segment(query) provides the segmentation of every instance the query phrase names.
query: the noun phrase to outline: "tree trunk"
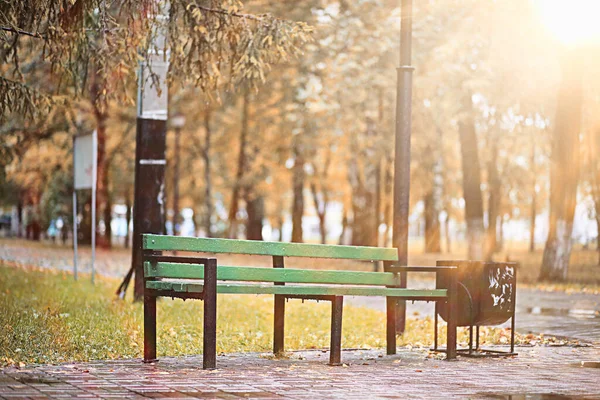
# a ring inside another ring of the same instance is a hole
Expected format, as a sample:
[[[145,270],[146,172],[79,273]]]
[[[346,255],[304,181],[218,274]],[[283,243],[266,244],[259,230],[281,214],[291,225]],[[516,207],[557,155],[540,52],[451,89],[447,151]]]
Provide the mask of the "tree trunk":
[[[176,128],[175,132],[174,155],[174,160],[173,181],[173,219],[172,221],[173,235],[177,236],[180,235],[181,224],[182,220],[180,217],[179,197],[180,161],[180,143],[181,135],[180,128]]]
[[[582,99],[581,56],[580,52],[570,51],[561,59],[562,79],[558,98],[555,125],[552,145],[549,232],[544,252],[539,280],[566,281],[568,268],[572,245],[571,239],[576,202],[576,198],[579,173],[579,138],[581,122]]]
[[[205,170],[204,169],[205,181],[205,203],[206,211],[204,220],[206,235],[209,238],[213,236],[212,229],[211,218],[213,213],[212,192],[211,170],[210,159],[211,137],[212,133],[210,124],[211,110],[207,108],[204,119],[205,131],[205,143],[203,151],[203,155]]]
[[[106,142],[107,136],[106,132],[107,112],[107,106],[102,91],[105,86],[98,74],[95,70],[91,88],[91,97],[96,124],[97,140],[97,193],[96,200],[97,220],[102,214],[105,224],[105,231],[104,236],[97,235],[98,240],[97,245],[102,248],[111,248],[111,227],[110,229],[111,216],[109,194],[109,188],[108,165],[106,151]],[[100,224],[96,222],[96,230]]]
[[[497,244],[497,248],[499,252],[503,248],[504,242],[504,219],[501,215],[498,218],[498,229]],[[505,222],[508,222],[508,218],[507,221]]]
[[[392,220],[393,192],[393,172],[394,164],[392,159],[388,159],[385,171],[385,195],[386,201],[384,210],[383,217],[386,227],[384,234],[383,246],[388,247],[391,239],[390,234],[391,228],[393,223]]]
[[[304,164],[305,163],[300,144],[297,140],[294,146],[294,157],[295,159],[293,169],[292,185],[293,191],[292,214],[292,242],[303,242],[303,236],[302,219],[304,212],[304,201],[303,194],[305,177]]]
[[[319,200],[316,185],[314,182],[311,182],[310,186],[314,204],[315,209],[317,213],[319,220],[319,229],[321,241],[322,244],[326,244],[326,212],[327,204],[326,195],[323,190],[324,199],[321,203]]]
[[[78,204],[77,208],[82,216],[82,219],[78,229],[78,238],[79,244],[83,245],[87,245],[91,244],[91,196],[88,191],[88,193],[86,193],[87,197],[84,197],[85,200],[82,208],[81,205],[80,197],[78,194]]]
[[[278,236],[278,241],[281,242],[283,241],[283,229],[285,218],[284,220],[283,210],[280,214],[279,212],[278,221],[278,225],[279,229]]]
[[[244,90],[242,106],[242,121],[240,133],[240,146],[238,158],[236,177],[233,188],[231,201],[228,218],[229,222],[228,238],[232,239],[237,238],[237,215],[239,207],[239,203],[241,184],[246,163],[246,152],[249,116],[249,89],[245,88]]]
[[[368,140],[371,145],[364,149],[357,149],[354,143],[353,153],[357,155],[351,159],[348,174],[350,184],[352,188],[352,211],[353,215],[352,224],[352,240],[350,244],[360,246],[377,246],[378,233],[377,224],[378,218],[376,212],[377,170],[377,163],[378,155],[373,145],[375,140]],[[375,134],[374,123],[367,118],[367,128],[365,135],[368,139],[374,138]],[[359,159],[364,161],[359,163]]]
[[[129,249],[130,233],[130,227],[132,215],[132,212],[131,195],[128,189],[125,196],[126,204],[126,217],[127,225],[125,239],[124,247]]]
[[[484,259],[487,261],[491,261],[493,255],[497,248],[497,218],[499,213],[500,203],[500,195],[501,187],[497,165],[497,158],[498,150],[497,145],[495,142],[492,146],[490,159],[488,163],[488,181],[489,187],[488,210],[488,225],[486,235],[486,242]]]
[[[111,221],[111,215],[109,193],[109,174],[106,156],[106,114],[102,112],[98,111],[96,115],[97,128],[97,196],[96,200],[97,218],[102,214],[105,225],[105,231],[103,236],[98,235],[98,246],[102,248],[111,248],[111,229],[110,225]],[[96,226],[98,230],[98,224]]]
[[[597,242],[598,262],[599,267],[600,265],[600,216],[598,213],[600,212],[600,208],[598,204],[596,202],[596,218],[595,218],[597,225]]]
[[[107,197],[105,206],[103,214],[103,217],[105,225],[104,239],[106,243],[104,247],[108,248],[112,247],[112,225],[111,227],[112,219],[112,200],[110,194],[107,193]]]
[[[426,194],[425,199],[425,253],[437,253],[441,252],[441,229],[439,221],[439,215],[442,207],[444,187],[444,173],[442,141],[443,140],[442,131],[439,127],[436,127],[438,138],[438,145],[433,149],[429,148],[428,151],[434,159],[432,167],[433,171],[433,175],[432,190]]]
[[[437,253],[441,252],[440,232],[439,215],[435,206],[435,199],[433,190],[426,194],[424,201],[425,232],[425,253]]]
[[[450,210],[446,209],[446,215],[444,223],[445,236],[446,242],[446,251],[447,253],[451,253],[451,246],[450,225],[450,216],[449,211]]]
[[[251,192],[245,197],[246,205],[246,211],[248,217],[246,227],[246,238],[249,240],[263,240],[262,232],[263,228],[263,222],[265,210],[264,207],[264,199],[262,196],[258,196]]]
[[[385,169],[386,158],[383,156],[386,152],[382,152],[381,157],[377,157],[376,164],[376,197],[375,206],[376,228],[376,233],[377,237],[376,244],[378,247],[382,241],[380,239],[380,227],[383,222],[383,212],[382,214],[384,190],[383,173]],[[378,114],[377,129],[379,137],[377,141],[379,142],[377,148],[380,152],[384,147],[381,142],[384,140],[384,91],[381,87],[378,92]]]
[[[344,206],[344,208],[342,212],[343,217],[342,218],[342,229],[338,242],[339,245],[345,245],[345,237],[347,229],[348,224],[348,220],[346,208]]]
[[[467,227],[468,258],[472,260],[481,260],[483,256],[483,239],[484,235],[483,212],[483,203],[481,191],[480,165],[479,161],[477,139],[473,116],[471,93],[463,98],[463,110],[464,116],[459,121],[459,132],[462,160],[463,184],[463,195],[465,202],[465,219]]]
[[[17,215],[18,219],[17,226],[17,237],[19,238],[23,237],[23,207],[22,192],[21,194],[20,192],[19,197],[17,204]]]
[[[444,157],[445,153],[443,144],[444,140],[443,129],[436,123],[437,138],[438,142],[436,148],[436,159],[434,164],[433,187],[433,202],[435,209],[436,220],[438,233],[437,248],[438,248],[437,252],[442,252],[441,239],[441,225],[439,221],[439,217],[445,204],[446,180],[445,165],[445,161]]]
[[[379,160],[377,160],[376,172],[375,173],[376,177],[375,200],[374,211],[375,215],[376,235],[376,246],[379,246],[380,242],[379,235],[380,237],[379,229],[381,222],[382,215],[381,211],[382,205],[382,197],[383,193],[382,186],[382,162]]]
[[[369,190],[362,184],[353,188],[352,201],[352,210],[353,214],[352,225],[352,237],[351,244],[358,246],[377,246],[377,236],[375,208],[375,192]]]
[[[532,196],[530,212],[530,237],[529,252],[535,252],[535,233],[536,225],[537,203],[536,178],[535,156],[536,152],[535,141],[535,136],[532,145],[531,157],[530,166],[532,174]]]

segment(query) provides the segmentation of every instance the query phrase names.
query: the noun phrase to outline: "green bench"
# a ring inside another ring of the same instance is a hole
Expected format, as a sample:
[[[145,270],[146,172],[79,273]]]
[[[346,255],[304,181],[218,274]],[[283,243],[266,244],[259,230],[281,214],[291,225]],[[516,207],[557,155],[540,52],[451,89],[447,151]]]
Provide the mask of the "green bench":
[[[330,365],[341,364],[341,334],[343,303],[343,296],[384,296],[387,302],[387,354],[396,354],[396,304],[398,300],[418,300],[440,302],[447,302],[451,311],[449,315],[447,359],[456,358],[456,332],[455,315],[456,291],[455,267],[406,267],[393,265],[397,260],[397,251],[393,248],[385,248],[289,243],[223,239],[198,238],[143,234],[144,283],[144,362],[156,361],[156,297],[174,297],[186,299],[200,299],[204,301],[203,340],[203,367],[207,369],[216,368],[216,322],[217,294],[274,294],[274,335],[273,350],[276,355],[284,351],[284,319],[286,299],[326,300],[332,302],[330,353]],[[347,260],[383,261],[385,272],[368,272],[329,270],[313,270],[284,268],[284,257],[304,257]],[[219,254],[223,253],[272,256],[272,267],[248,267],[219,265],[216,258],[208,258],[166,255],[162,253],[171,251]],[[433,289],[429,290],[401,288],[401,272],[426,271],[444,275],[444,282],[450,282],[447,289]]]

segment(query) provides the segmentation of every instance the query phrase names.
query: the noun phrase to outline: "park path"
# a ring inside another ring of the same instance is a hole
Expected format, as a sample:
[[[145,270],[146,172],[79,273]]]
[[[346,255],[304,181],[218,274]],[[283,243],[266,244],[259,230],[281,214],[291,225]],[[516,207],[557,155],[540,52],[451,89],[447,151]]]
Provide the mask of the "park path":
[[[11,368],[0,371],[0,399],[27,398],[36,399],[91,398],[118,399],[126,398],[227,399],[251,398],[258,399],[446,399],[450,398],[473,399],[553,399],[598,399],[600,395],[600,376],[593,362],[600,360],[599,348],[543,347],[520,347],[518,357],[497,359],[460,359],[454,363],[430,358],[425,351],[402,351],[396,356],[385,356],[381,350],[347,351],[342,352],[344,366],[332,367],[325,365],[328,355],[319,351],[295,352],[288,359],[272,360],[257,354],[234,354],[218,356],[218,369],[213,371],[201,370],[201,357],[166,357],[154,364],[144,364],[138,359],[36,366],[28,366],[21,369]]]
[[[600,343],[600,295],[584,293],[554,291],[550,292],[529,288],[519,288],[517,296],[517,331],[524,333],[542,333],[548,335],[568,337],[589,342]],[[27,265],[34,265],[47,268],[71,271],[73,263],[73,252],[69,246],[58,246],[13,239],[0,239],[0,260],[4,260]],[[122,278],[130,267],[130,250],[118,248],[109,251],[98,249],[96,267],[99,274],[106,276]],[[384,298],[358,297],[350,297],[345,301],[351,305],[367,307],[385,312],[385,302]],[[416,302],[407,306],[409,315],[420,317],[433,315],[433,303]],[[79,251],[80,271],[88,273],[91,256],[89,248],[84,247]],[[409,286],[420,288],[431,287],[433,281],[429,279],[411,279],[412,273],[409,277]],[[428,255],[425,260],[414,260],[427,264],[435,264],[435,255]],[[238,259],[226,260],[233,265],[245,261]],[[252,262],[270,262],[253,256]]]
[[[445,399],[452,398],[525,400],[600,399],[600,349],[597,317],[592,318],[590,311],[598,312],[598,296],[577,293],[543,292],[530,289],[519,289],[517,325],[521,331],[532,331],[592,340],[595,344],[586,347],[552,346],[517,347],[518,356],[498,359],[472,359],[461,357],[456,363],[432,358],[428,351],[401,349],[397,356],[386,356],[382,350],[344,350],[342,356],[345,366],[333,367],[325,365],[328,353],[320,351],[292,352],[289,358],[274,360],[267,354],[230,354],[217,356],[218,369],[214,371],[201,370],[201,357],[164,357],[156,364],[143,364],[140,359],[133,359],[50,365],[31,365],[0,369],[0,399],[128,398],[217,399],[255,398],[260,399],[396,399]],[[70,270],[72,254],[68,248],[57,248],[41,245],[24,245],[17,242],[0,241],[0,258],[19,264],[37,265],[46,268]],[[98,253],[98,272],[104,276],[122,277],[129,265],[129,254],[123,250]],[[383,299],[349,298],[348,303],[383,310]],[[432,315],[422,301],[408,306],[411,314]],[[411,280],[413,286],[431,285],[431,281]],[[89,255],[84,248],[82,256],[83,264]]]

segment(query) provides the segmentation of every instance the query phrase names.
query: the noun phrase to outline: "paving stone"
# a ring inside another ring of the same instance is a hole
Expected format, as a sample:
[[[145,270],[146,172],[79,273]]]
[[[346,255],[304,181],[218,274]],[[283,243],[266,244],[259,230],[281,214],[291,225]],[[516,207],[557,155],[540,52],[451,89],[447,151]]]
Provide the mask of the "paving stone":
[[[329,367],[316,352],[307,351],[298,353],[304,359],[272,360],[261,359],[257,354],[233,354],[218,357],[218,371],[205,371],[200,368],[201,357],[164,358],[154,365],[147,365],[136,359],[73,364],[32,366],[22,369],[8,368],[0,372],[0,398],[93,398],[120,399],[124,398],[183,399],[195,398],[208,399],[238,399],[242,398],[273,399],[279,398],[302,399],[341,398],[347,399],[442,398],[471,398],[524,399],[527,394],[547,394],[574,396],[584,399],[600,398],[600,381],[597,369],[581,367],[581,361],[600,360],[600,346],[578,348],[566,347],[551,347],[519,348],[520,355],[513,358],[491,359],[470,359],[462,357],[457,362],[429,359],[426,351],[401,351],[397,357],[381,357],[383,350],[355,351],[343,351],[343,358],[348,367]],[[73,374],[73,368],[90,371],[84,379]],[[372,359],[368,366],[363,363],[365,356]]]

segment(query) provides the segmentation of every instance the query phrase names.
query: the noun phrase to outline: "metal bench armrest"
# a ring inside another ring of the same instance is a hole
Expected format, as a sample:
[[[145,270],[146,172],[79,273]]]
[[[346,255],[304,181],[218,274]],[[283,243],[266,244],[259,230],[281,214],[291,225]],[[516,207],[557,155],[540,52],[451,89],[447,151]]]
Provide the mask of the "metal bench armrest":
[[[155,255],[149,254],[144,256],[144,260],[154,262],[167,262],[187,264],[200,264],[205,265],[213,258],[199,257],[176,256],[162,255]]]
[[[385,267],[385,271],[394,273],[405,272],[437,272],[457,269],[457,266],[402,266],[390,265]]]

